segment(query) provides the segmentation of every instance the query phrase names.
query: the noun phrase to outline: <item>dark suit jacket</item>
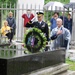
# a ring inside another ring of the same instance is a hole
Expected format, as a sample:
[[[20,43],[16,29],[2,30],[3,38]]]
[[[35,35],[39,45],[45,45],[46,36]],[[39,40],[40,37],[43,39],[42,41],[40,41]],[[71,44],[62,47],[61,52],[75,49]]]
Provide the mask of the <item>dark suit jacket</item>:
[[[45,35],[47,39],[48,42],[49,38],[49,33],[48,24],[43,21],[42,20],[41,24],[37,21],[33,23],[33,27],[39,28],[44,34],[45,32]]]
[[[8,25],[9,26],[13,28],[12,31],[15,35],[16,23],[15,18],[14,17],[10,18],[12,17],[7,17]]]
[[[69,19],[65,16],[60,16],[60,18],[61,18],[63,22],[63,25],[66,29],[68,25],[67,26],[68,20]]]

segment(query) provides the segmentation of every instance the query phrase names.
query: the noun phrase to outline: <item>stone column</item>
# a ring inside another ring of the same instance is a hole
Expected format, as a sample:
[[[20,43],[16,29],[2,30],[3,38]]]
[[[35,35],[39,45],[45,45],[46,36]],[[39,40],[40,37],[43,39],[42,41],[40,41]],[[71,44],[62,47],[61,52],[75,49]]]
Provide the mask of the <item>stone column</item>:
[[[75,18],[75,10],[72,10],[72,17],[73,21],[72,30],[72,38],[71,36],[72,43],[75,43],[75,20],[74,22]],[[70,2],[75,2],[75,0],[70,0]]]

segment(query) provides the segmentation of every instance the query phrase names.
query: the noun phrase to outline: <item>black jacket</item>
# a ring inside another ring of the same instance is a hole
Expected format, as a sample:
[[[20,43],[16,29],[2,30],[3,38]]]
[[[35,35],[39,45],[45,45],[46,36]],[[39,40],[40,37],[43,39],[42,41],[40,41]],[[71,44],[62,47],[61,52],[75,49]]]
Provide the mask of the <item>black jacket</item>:
[[[42,20],[41,24],[37,21],[33,23],[33,27],[39,28],[43,33],[45,33],[47,40],[48,42],[49,38],[49,33],[48,24],[43,21]]]

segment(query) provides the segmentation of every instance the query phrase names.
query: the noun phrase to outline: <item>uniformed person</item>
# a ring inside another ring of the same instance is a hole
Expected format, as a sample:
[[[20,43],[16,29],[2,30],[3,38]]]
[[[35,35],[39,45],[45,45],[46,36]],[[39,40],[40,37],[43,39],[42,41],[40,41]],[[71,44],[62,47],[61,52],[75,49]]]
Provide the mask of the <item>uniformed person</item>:
[[[63,27],[62,23],[62,19],[59,18],[55,21],[57,21],[57,27],[52,30],[51,33],[51,40],[53,40],[53,42],[51,44],[51,50],[54,50],[58,48],[63,47],[67,49],[69,49],[70,35],[70,34],[69,30]]]
[[[36,13],[37,15],[37,19],[39,20],[33,23],[34,27],[39,28],[45,35],[47,39],[48,42],[49,39],[49,30],[48,32],[49,28],[48,30],[48,24],[43,21],[43,17],[44,13],[42,12],[38,12]]]

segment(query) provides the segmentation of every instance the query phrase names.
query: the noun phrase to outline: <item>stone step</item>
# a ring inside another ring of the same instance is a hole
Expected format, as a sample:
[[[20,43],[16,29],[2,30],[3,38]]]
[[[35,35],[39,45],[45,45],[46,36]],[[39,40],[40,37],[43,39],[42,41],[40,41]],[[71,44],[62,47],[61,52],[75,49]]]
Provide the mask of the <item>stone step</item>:
[[[74,57],[71,57],[68,59],[75,62],[75,55]]]
[[[74,46],[70,46],[69,48],[71,49],[75,49],[75,44]]]
[[[25,74],[26,75],[55,75],[62,72],[67,71],[69,67],[69,65],[65,63],[63,63],[53,66],[51,66],[46,68],[35,71],[28,74]],[[23,75],[24,75],[24,74],[23,74]]]
[[[75,71],[68,70],[68,71],[58,74],[56,75],[75,75]]]
[[[71,50],[67,50],[66,53],[66,58],[71,58],[75,57],[75,49],[69,49]]]

